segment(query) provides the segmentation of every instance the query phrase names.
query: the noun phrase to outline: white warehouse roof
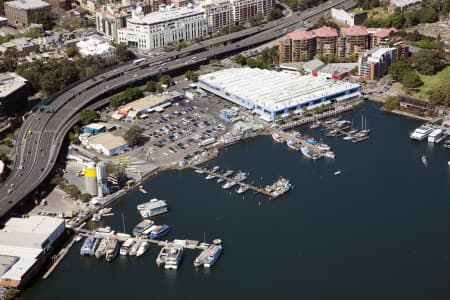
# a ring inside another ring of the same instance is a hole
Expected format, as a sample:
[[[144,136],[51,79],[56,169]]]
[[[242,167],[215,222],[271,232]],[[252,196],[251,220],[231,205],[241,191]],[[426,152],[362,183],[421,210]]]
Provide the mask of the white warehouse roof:
[[[100,56],[105,54],[106,53],[110,53],[112,54],[114,52],[115,48],[106,42],[100,40],[95,38],[91,38],[89,39],[80,41],[76,45],[79,49],[80,54],[84,56]]]
[[[137,24],[142,24],[149,25],[167,22],[185,18],[200,14],[205,13],[205,11],[201,6],[193,5],[183,6],[185,7],[175,8],[171,8],[165,9],[145,15],[138,13],[134,13],[131,19],[128,20],[129,22]]]
[[[346,82],[330,80],[311,76],[303,76],[299,74],[273,71],[254,68],[232,68],[199,76],[199,82],[205,83],[214,88],[222,90],[225,93],[231,94],[251,102],[273,112],[282,110],[286,108],[304,104],[314,100],[340,93],[353,88],[358,88],[359,85]]]

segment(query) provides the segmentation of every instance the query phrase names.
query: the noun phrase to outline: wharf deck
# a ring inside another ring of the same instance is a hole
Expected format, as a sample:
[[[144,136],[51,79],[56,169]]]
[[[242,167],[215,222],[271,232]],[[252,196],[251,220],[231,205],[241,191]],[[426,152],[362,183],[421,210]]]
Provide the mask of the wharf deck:
[[[45,273],[42,278],[45,279],[47,279],[56,268],[62,260],[64,258],[75,243],[76,241],[76,236],[74,236],[67,246],[60,250],[60,251],[57,255],[53,256],[56,258],[53,262],[49,269]]]
[[[222,179],[227,182],[234,182],[238,185],[244,186],[246,188],[255,192],[256,193],[260,193],[265,195],[271,198],[272,199],[276,198],[281,195],[277,196],[271,192],[266,191],[264,188],[260,188],[256,186],[246,183],[245,182],[233,179],[234,178],[227,177],[217,172],[212,171],[205,168],[195,167],[197,166],[192,166],[192,169],[197,170],[199,170],[206,174],[210,175],[215,176]]]

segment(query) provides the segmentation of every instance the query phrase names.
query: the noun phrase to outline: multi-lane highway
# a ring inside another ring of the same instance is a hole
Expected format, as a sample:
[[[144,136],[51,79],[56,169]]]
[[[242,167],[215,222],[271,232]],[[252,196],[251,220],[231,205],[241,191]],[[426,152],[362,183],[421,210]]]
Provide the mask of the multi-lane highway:
[[[13,159],[12,172],[0,188],[0,218],[4,215],[40,185],[50,173],[53,168],[64,138],[68,131],[79,119],[79,112],[86,107],[95,109],[107,103],[106,96],[115,93],[144,80],[161,74],[207,61],[211,58],[235,52],[270,41],[283,35],[287,32],[302,25],[304,21],[320,14],[333,7],[341,5],[349,0],[332,0],[302,13],[268,23],[263,26],[251,28],[238,32],[205,41],[180,50],[149,59],[144,65],[134,65],[130,62],[105,71],[100,74],[88,78],[70,86],[63,91],[49,98],[46,102],[52,109],[51,113],[34,111],[21,127],[16,140]],[[210,49],[214,45],[231,42],[225,46]]]

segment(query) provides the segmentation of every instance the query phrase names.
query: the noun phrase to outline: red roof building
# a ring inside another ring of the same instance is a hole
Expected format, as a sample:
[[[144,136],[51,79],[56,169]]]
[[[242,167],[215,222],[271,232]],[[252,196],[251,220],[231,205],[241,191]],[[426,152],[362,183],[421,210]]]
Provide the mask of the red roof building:
[[[356,56],[364,52],[369,49],[369,36],[367,28],[362,26],[355,25],[347,28],[342,28],[341,32],[341,36],[338,42],[338,56],[342,57],[346,57],[356,55]]]
[[[322,56],[332,55],[336,55],[336,51],[337,43],[338,33],[336,29],[331,27],[324,26],[314,30],[316,37],[316,54]]]
[[[296,30],[286,35],[280,42],[279,45],[280,61],[281,63],[294,62],[306,61],[312,59],[315,54],[315,47],[316,43],[314,34],[310,31]]]

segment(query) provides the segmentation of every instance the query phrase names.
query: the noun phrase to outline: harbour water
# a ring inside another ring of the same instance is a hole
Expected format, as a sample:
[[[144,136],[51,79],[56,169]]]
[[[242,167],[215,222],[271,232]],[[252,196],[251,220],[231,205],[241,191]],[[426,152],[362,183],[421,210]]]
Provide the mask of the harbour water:
[[[224,149],[218,159],[208,164],[250,172],[249,182],[263,186],[282,176],[294,183],[294,190],[274,201],[248,192],[243,196],[223,189],[213,181],[204,181],[204,176],[190,171],[165,173],[143,184],[149,194],[144,194],[137,189],[116,202],[113,207],[114,216],[105,218],[103,224],[122,231],[122,212],[127,233],[141,219],[135,206],[153,197],[167,200],[170,213],[154,218],[157,223],[168,224],[173,228],[167,238],[185,238],[210,241],[214,238],[221,238],[225,246],[222,256],[211,270],[195,269],[192,264],[199,251],[187,250],[178,271],[167,271],[157,268],[155,261],[159,249],[154,246],[142,257],[119,257],[111,263],[79,255],[80,243],[76,245],[48,279],[38,281],[24,293],[21,299],[45,300],[132,299],[142,298],[167,299],[368,299],[450,299],[450,170],[447,166],[450,152],[439,145],[411,141],[407,132],[419,126],[420,122],[383,113],[375,103],[365,103],[361,108],[343,116],[360,126],[362,114],[367,118],[367,125],[372,131],[370,140],[356,145],[338,138],[326,138],[321,130],[304,130],[328,143],[336,153],[336,160],[319,160],[314,162],[287,148],[285,144],[275,144],[270,137],[262,137]],[[428,157],[428,168],[422,166],[421,157],[425,153]],[[332,175],[337,169],[342,171],[340,176]]]

